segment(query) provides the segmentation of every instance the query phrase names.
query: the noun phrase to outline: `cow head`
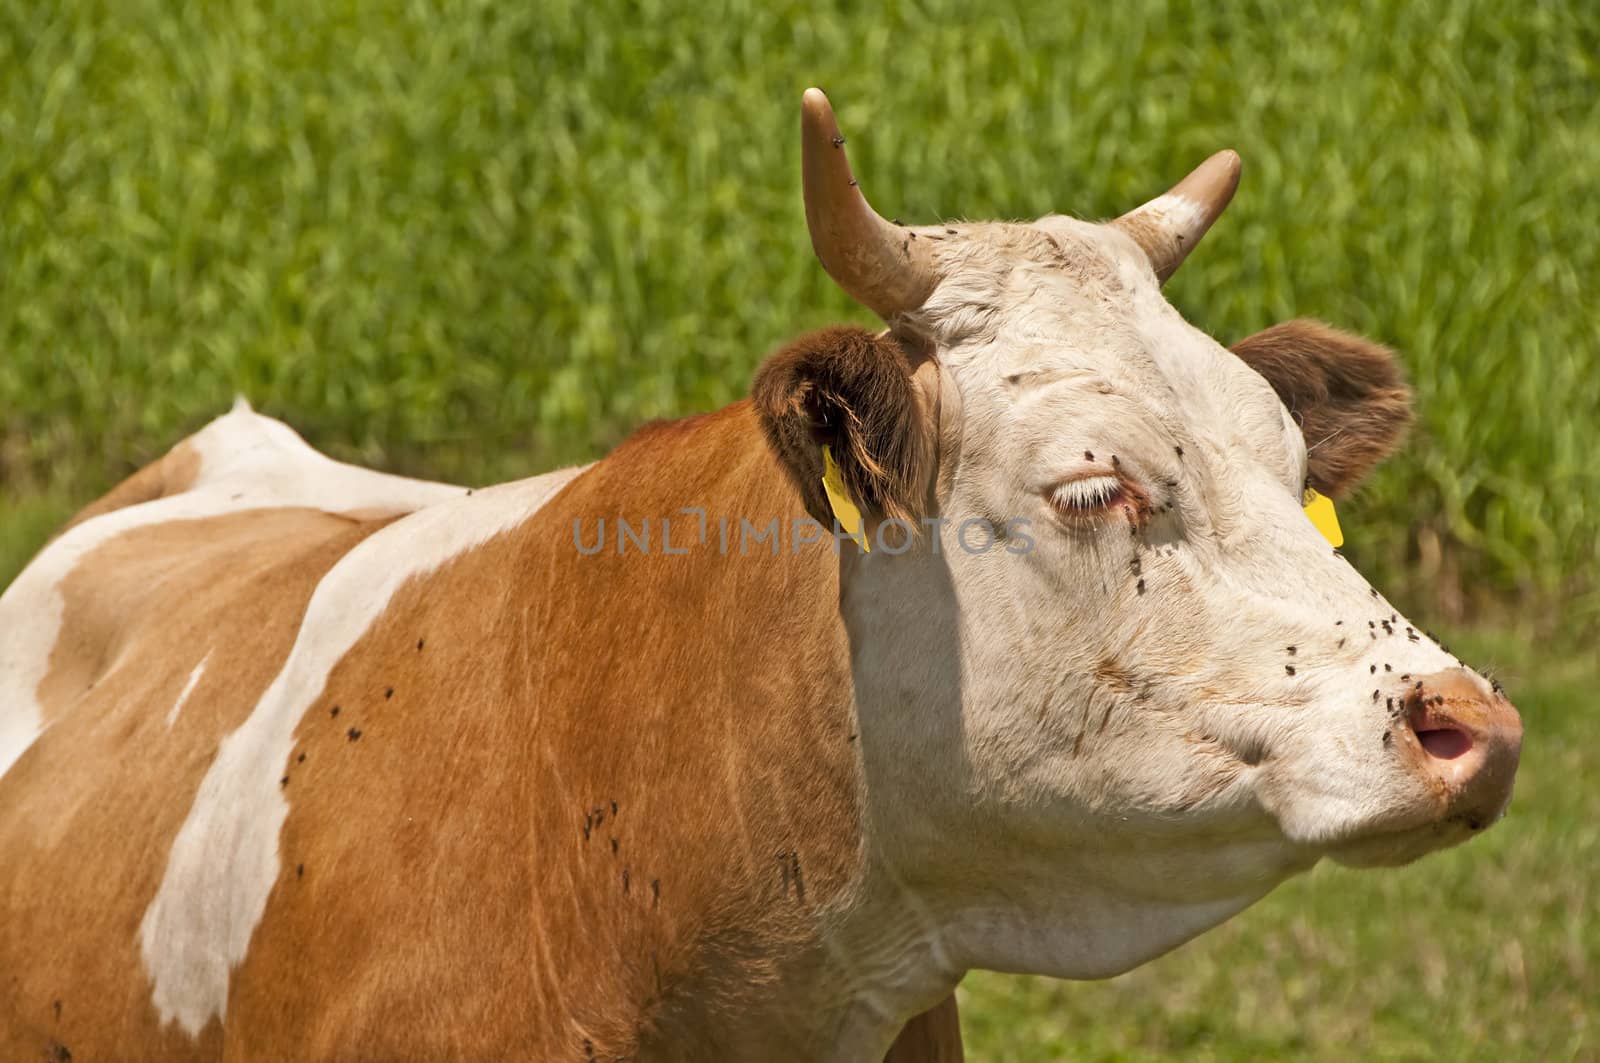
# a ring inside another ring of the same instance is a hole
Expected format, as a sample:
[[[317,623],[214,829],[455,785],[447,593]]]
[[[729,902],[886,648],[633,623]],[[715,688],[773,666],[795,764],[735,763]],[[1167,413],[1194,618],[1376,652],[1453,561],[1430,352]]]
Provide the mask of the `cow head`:
[[[1501,693],[1397,612],[1334,549],[1303,512],[1303,491],[1342,495],[1397,444],[1409,420],[1409,394],[1390,351],[1314,322],[1285,323],[1226,348],[1182,319],[1160,288],[1229,201],[1239,176],[1238,156],[1222,151],[1164,195],[1107,224],[1051,215],[1032,222],[903,227],[882,220],[861,196],[826,97],[811,89],[802,103],[806,218],[821,264],[846,291],[886,321],[882,334],[840,327],[805,337],[768,360],[753,389],[764,428],[816,517],[829,520],[820,449],[827,443],[880,548],[867,555],[846,546],[841,576],[868,782],[878,846],[899,880],[922,882],[921,897],[966,897],[963,918],[989,927],[978,965],[1080,976],[1122,969],[1195,933],[1326,854],[1351,864],[1399,863],[1461,840],[1495,821],[1507,805],[1520,749],[1521,721]],[[993,953],[999,925],[1015,928],[1013,945]]]

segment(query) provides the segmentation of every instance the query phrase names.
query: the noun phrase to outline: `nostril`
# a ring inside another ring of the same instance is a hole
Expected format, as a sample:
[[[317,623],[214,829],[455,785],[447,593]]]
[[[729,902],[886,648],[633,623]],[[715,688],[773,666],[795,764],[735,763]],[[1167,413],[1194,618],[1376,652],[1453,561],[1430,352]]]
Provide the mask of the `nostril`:
[[[1443,760],[1453,760],[1467,753],[1472,748],[1472,739],[1466,731],[1452,727],[1417,730],[1416,734],[1424,750],[1432,757]]]

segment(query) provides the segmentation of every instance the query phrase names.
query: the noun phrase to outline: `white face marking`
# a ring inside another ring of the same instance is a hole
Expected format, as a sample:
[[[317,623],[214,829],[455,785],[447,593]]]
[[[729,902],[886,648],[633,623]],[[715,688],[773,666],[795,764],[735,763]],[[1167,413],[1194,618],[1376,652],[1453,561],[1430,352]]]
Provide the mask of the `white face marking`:
[[[1397,849],[1415,855],[1437,846],[1438,799],[1427,780],[1380,741],[1392,721],[1385,708],[1409,680],[1460,667],[1337,556],[1301,511],[1307,445],[1268,382],[1209,337],[1187,324],[1164,298],[1141,250],[1118,230],[1052,216],[1032,226],[988,225],[938,247],[950,269],[925,306],[898,323],[937,349],[947,428],[939,489],[942,543],[938,555],[854,566],[843,599],[858,654],[856,680],[868,773],[894,801],[876,814],[887,859],[949,875],[924,898],[935,908],[965,894],[949,944],[971,966],[1097,978],[1150,959],[1251,902],[1289,874],[1357,839],[1401,831]],[[965,520],[1030,520],[1031,551],[966,551],[956,533]],[[1128,483],[1148,511],[1125,505],[1112,483]],[[996,891],[975,899],[971,884],[989,881],[1004,868]],[[1192,203],[1157,203],[1176,220]]]
[[[164,1025],[175,1020],[190,1036],[197,1036],[211,1018],[225,1016],[231,970],[242,963],[280,871],[278,837],[290,809],[278,781],[292,751],[294,730],[324,687],[329,674],[386,609],[400,587],[525,521],[583,469],[573,468],[485,490],[405,516],[361,542],[326,574],[311,598],[293,649],[245,723],[224,739],[171,849],[159,891],[144,915],[139,932],[141,956],[153,983],[152,999]]]
[[[165,718],[166,727],[170,730],[203,674],[211,654],[209,650],[205,657],[194,667],[174,704]]]
[[[255,414],[242,401],[228,414],[214,421],[190,439],[201,460],[194,486],[179,494],[109,512],[74,527],[46,547],[0,597],[0,776],[4,774],[40,735],[45,718],[36,693],[48,670],[50,655],[59,637],[64,605],[59,587],[85,556],[117,536],[141,526],[286,505],[305,506],[335,513],[389,514],[406,512],[462,494],[460,488],[371,472],[333,461],[313,450],[285,424]]]

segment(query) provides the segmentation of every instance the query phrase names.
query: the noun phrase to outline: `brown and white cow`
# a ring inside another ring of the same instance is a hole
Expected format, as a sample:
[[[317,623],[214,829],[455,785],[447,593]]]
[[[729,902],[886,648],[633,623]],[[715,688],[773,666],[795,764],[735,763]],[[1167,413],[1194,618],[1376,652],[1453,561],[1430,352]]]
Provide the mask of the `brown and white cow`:
[[[1218,923],[1325,855],[1352,864],[1395,864],[1467,838],[1503,813],[1519,756],[1520,721],[1500,692],[1410,625],[1333,550],[1302,512],[1303,487],[1340,495],[1394,446],[1408,419],[1408,394],[1388,351],[1321,325],[1292,321],[1226,349],[1182,320],[1159,289],[1232,195],[1238,158],[1219,154],[1165,196],[1107,225],[1067,219],[899,228],[873,214],[852,179],[827,100],[814,89],[803,100],[806,215],[822,265],[888,329],[833,328],[801,338],[765,363],[747,403],[640,431],[597,464],[478,491],[388,477],[327,461],[281,424],[236,408],[88,509],[0,597],[0,1056],[9,1059],[875,1058],[956,1058],[960,1050],[951,990],[972,967],[1094,979],[1132,968]],[[816,526],[853,503],[861,509],[871,551]],[[835,500],[822,488],[824,444],[838,464]]]

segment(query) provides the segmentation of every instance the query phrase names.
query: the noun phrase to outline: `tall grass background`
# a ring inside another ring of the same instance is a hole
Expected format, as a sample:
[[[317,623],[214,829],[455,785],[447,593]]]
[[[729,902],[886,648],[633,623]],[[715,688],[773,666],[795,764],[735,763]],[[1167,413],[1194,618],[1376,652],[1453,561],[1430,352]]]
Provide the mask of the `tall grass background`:
[[[866,191],[886,215],[924,222],[948,217],[1111,216],[1162,190],[1217,147],[1236,146],[1247,166],[1236,204],[1168,288],[1185,315],[1226,342],[1289,316],[1315,315],[1394,345],[1415,384],[1420,421],[1410,444],[1346,510],[1354,557],[1393,590],[1459,617],[1508,601],[1546,629],[1594,628],[1600,516],[1600,323],[1592,304],[1600,242],[1600,17],[1588,3],[1238,3],[891,2],[877,7],[731,0],[693,5],[545,0],[538,3],[0,2],[0,576],[9,575],[60,516],[223,410],[239,392],[336,456],[412,473],[474,482],[513,477],[600,454],[642,420],[718,406],[741,396],[759,359],[788,336],[825,321],[868,318],[829,283],[810,254],[798,193],[797,96],[813,82],[831,91]]]

